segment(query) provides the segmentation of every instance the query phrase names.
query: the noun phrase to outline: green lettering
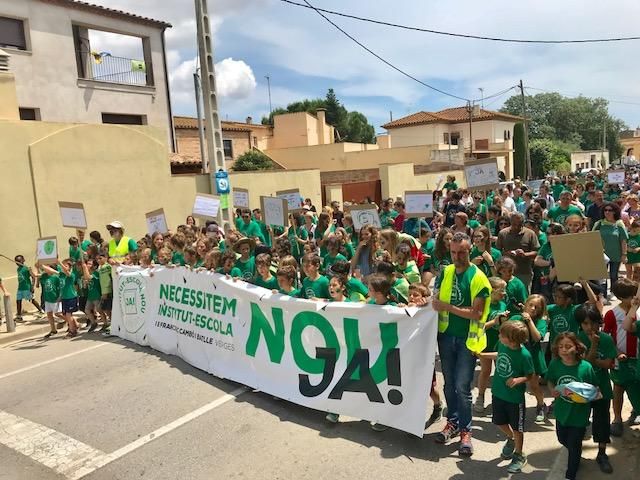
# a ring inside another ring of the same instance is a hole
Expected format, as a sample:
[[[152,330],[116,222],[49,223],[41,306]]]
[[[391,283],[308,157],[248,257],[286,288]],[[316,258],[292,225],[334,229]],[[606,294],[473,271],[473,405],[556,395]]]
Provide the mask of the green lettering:
[[[295,362],[299,368],[308,373],[313,374],[320,374],[324,371],[325,360],[316,358],[309,356],[304,348],[302,337],[303,330],[308,327],[312,326],[318,329],[323,336],[327,348],[334,348],[336,352],[335,358],[339,358],[340,352],[340,347],[337,336],[330,322],[317,312],[304,311],[297,314],[292,321],[292,328],[290,334],[290,341]]]
[[[379,325],[382,348],[380,354],[371,368],[370,373],[377,385],[387,379],[386,359],[388,351],[398,346],[398,340],[397,323],[380,323]],[[345,341],[347,345],[348,364],[350,363],[357,349],[361,348],[359,335],[358,320],[350,318],[344,318]],[[354,379],[359,379],[360,372],[358,368],[352,377]]]
[[[159,298],[161,299],[163,298],[168,299],[169,289],[168,285],[164,284],[161,284],[160,287],[160,291]]]
[[[176,287],[175,285],[170,285],[169,290],[169,295],[168,299],[171,301],[175,301]]]
[[[229,299],[225,297],[224,296],[223,314],[230,310],[233,317],[234,316],[235,318],[236,312],[236,308],[237,300],[234,298],[229,301]]]
[[[280,363],[284,352],[284,336],[285,332],[282,309],[274,307],[272,307],[273,328],[257,304],[251,302],[251,322],[250,331],[246,345],[246,354],[250,356],[255,357],[261,335],[263,336],[267,346],[270,360],[273,363]]]
[[[222,304],[222,299],[219,295],[215,295],[214,297],[213,308],[214,313],[220,314],[220,308]]]
[[[188,303],[187,299],[189,291],[188,289],[184,288],[182,288],[182,293],[180,303],[184,304],[182,305],[187,305]]]

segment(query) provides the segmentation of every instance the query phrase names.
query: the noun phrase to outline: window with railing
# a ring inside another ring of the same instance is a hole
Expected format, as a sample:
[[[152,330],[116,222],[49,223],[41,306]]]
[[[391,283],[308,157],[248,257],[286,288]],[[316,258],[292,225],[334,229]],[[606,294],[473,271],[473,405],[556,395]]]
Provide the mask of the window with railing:
[[[80,71],[80,78],[98,81],[121,84],[132,85],[153,85],[152,77],[149,72],[151,65],[147,65],[144,60],[121,57],[112,55],[106,52],[84,51],[77,51],[79,63],[82,68]]]

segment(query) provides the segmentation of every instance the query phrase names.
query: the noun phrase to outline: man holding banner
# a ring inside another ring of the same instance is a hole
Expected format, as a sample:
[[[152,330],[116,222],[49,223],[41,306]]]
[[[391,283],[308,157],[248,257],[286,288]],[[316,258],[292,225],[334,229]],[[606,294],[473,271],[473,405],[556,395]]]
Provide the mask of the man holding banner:
[[[460,232],[454,235],[450,247],[453,264],[446,267],[437,279],[435,286],[438,291],[433,300],[433,308],[439,312],[438,329],[438,346],[444,379],[444,392],[447,404],[447,424],[435,440],[439,443],[445,443],[460,434],[461,439],[459,450],[460,456],[470,456],[474,453],[471,440],[472,402],[471,390],[476,362],[476,354],[484,350],[487,344],[484,327],[489,311],[491,287],[487,278],[479,268],[470,262],[471,238],[464,233]]]

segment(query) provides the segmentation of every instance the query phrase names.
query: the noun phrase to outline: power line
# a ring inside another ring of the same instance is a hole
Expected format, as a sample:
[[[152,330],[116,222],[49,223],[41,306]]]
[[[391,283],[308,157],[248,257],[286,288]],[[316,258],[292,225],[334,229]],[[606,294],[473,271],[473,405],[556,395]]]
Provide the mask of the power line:
[[[467,34],[448,32],[405,25],[354,15],[348,14],[341,12],[313,7],[304,0],[307,5],[290,0],[280,0],[283,2],[295,6],[314,9],[318,13],[325,13],[365,22],[408,30],[454,37],[490,41],[512,43],[541,44],[573,44],[596,43],[614,42],[640,40],[640,36],[603,38],[563,40],[546,40],[518,39],[486,36]]]

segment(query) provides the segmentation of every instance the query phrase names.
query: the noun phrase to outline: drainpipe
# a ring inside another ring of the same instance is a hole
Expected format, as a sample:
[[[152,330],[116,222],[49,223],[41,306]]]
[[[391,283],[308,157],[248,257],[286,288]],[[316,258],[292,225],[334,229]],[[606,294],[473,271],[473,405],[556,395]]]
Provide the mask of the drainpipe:
[[[166,50],[165,37],[165,32],[166,28],[163,28],[161,35],[161,41],[163,57],[163,67],[166,89],[167,104],[168,108],[169,121],[170,139],[170,146],[171,152],[176,152],[176,145],[175,130],[172,112],[172,107],[170,95],[169,82],[167,62]]]

